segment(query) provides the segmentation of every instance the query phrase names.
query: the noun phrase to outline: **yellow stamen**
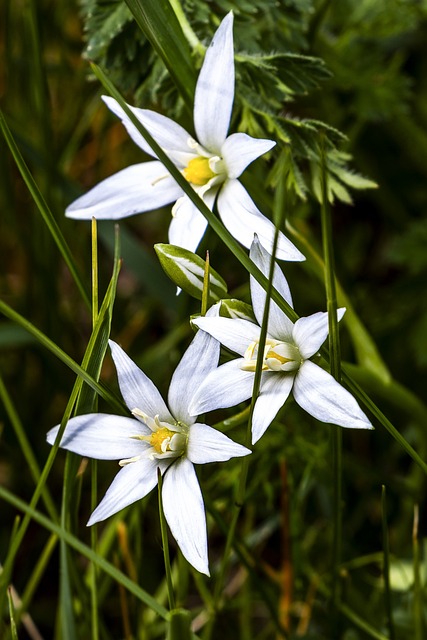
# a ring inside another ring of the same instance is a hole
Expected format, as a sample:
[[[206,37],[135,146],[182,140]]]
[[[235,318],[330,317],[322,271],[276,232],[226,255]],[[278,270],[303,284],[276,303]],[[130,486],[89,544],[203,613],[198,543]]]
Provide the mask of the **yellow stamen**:
[[[187,181],[195,185],[202,186],[206,184],[216,175],[209,166],[209,158],[199,156],[199,157],[194,158],[189,162],[187,167],[182,172]]]
[[[148,438],[151,445],[159,455],[169,449],[169,444],[172,437],[176,433],[166,428],[161,428],[151,434]]]

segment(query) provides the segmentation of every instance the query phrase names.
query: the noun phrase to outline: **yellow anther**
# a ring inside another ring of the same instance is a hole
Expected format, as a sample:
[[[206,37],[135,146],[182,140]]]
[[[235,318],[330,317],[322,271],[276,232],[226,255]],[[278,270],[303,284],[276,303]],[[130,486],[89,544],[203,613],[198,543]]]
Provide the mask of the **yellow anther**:
[[[183,170],[183,174],[187,181],[198,186],[202,186],[208,183],[216,175],[209,166],[209,158],[199,156],[199,157],[194,158],[189,162],[187,167]]]
[[[174,432],[166,428],[162,428],[152,433],[149,437],[149,441],[151,445],[155,450],[158,454],[165,453],[169,448],[170,439],[174,436]]]

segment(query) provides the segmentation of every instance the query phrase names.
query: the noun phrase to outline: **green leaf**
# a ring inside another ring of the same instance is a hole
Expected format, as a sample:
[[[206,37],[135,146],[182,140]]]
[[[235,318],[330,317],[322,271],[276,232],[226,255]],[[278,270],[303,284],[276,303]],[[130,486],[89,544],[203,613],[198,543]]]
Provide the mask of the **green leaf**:
[[[169,1],[165,0],[124,0],[139,26],[168,69],[184,100],[189,108],[192,109],[196,80],[196,74],[192,61],[191,50]]]
[[[154,247],[164,271],[176,285],[200,301],[202,297],[205,268],[206,261],[190,251],[178,246],[168,244],[158,243]],[[209,287],[209,294],[213,301],[215,302],[227,295],[227,285],[221,276],[210,266],[209,274],[210,278]]]
[[[237,299],[225,299],[227,300],[222,300],[220,310],[220,315],[229,318],[238,318],[247,320],[253,322],[257,322],[253,312],[252,306]]]

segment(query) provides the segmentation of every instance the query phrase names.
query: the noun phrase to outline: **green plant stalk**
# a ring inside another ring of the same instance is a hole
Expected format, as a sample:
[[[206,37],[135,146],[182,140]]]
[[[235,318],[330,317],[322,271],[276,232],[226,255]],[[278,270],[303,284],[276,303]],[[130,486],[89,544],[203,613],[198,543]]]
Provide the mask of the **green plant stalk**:
[[[49,118],[50,110],[47,87],[46,76],[46,72],[44,68],[42,46],[41,48],[36,2],[35,0],[29,0],[24,4],[25,25],[28,30],[23,40],[29,43],[29,53],[31,68],[31,80],[29,87],[33,93],[34,104],[37,120],[41,125],[38,129],[39,134],[38,139],[39,148],[42,155],[44,164],[46,169],[47,179],[44,186],[49,187],[49,183],[52,178],[52,146],[53,136]]]
[[[180,172],[129,108],[120,93],[107,77],[100,67],[92,63],[91,68],[98,79],[111,96],[115,98],[126,114],[149,145],[159,160],[207,220],[211,227],[242,265],[261,285],[267,291],[269,285],[267,279],[238,244],[234,238],[225,228],[220,221],[205,204]],[[342,367],[342,378],[349,389],[375,416],[390,434],[422,470],[427,474],[427,464],[417,453],[380,410],[364,391],[345,372]],[[272,287],[271,298],[288,317],[294,323],[299,317],[289,304],[285,301],[276,289]],[[323,347],[320,351],[328,362],[329,358],[328,351]]]
[[[195,50],[205,50],[201,43],[191,26],[182,8],[182,6],[179,0],[170,0],[170,4],[177,18],[183,33],[185,36],[190,46]]]
[[[98,254],[97,231],[97,223],[94,217],[91,222],[92,276],[92,327],[95,328],[98,317],[99,282],[98,271]],[[97,576],[96,566],[92,562],[91,569],[91,579],[90,583],[91,601],[91,626],[92,640],[98,640],[99,636]],[[91,505],[92,511],[96,508],[97,502],[97,460],[91,459]],[[91,548],[96,554],[97,550],[97,523],[91,526]],[[94,400],[94,411],[97,411],[97,397]]]
[[[37,462],[17,411],[9,394],[0,373],[0,400],[2,401],[19,443],[22,452],[30,470],[32,476],[36,483],[40,480],[40,469]],[[58,522],[58,515],[52,498],[47,487],[43,487],[42,498],[50,517],[54,520]]]
[[[321,218],[323,253],[325,268],[324,273],[327,304],[329,334],[328,338],[330,359],[330,373],[339,384],[341,380],[341,362],[337,315],[337,304],[335,272],[331,214],[328,196],[327,174],[326,167],[326,158],[323,139],[322,138],[320,151],[321,165],[321,187],[322,193]],[[342,552],[342,432],[340,427],[333,426],[332,431],[333,487],[333,525],[332,558],[331,622],[331,629],[337,629],[337,615],[340,596],[339,574]]]
[[[214,604],[212,613],[205,630],[204,639],[209,640],[211,636],[216,614],[220,603],[226,571],[227,570],[239,515],[244,503],[249,465],[248,456],[243,456],[241,463],[241,471],[236,496],[232,520],[228,532],[223,558],[214,591]],[[266,298],[260,335],[252,395],[245,440],[245,446],[250,447],[253,411],[259,394],[264,358],[264,351],[267,334],[271,295],[273,284],[273,279],[280,221],[278,219],[275,232],[266,294]],[[283,212],[284,194],[283,182],[279,182],[276,192],[277,196],[275,211]]]
[[[209,307],[209,295],[210,275],[210,271],[209,250],[206,253],[205,270],[204,268],[203,286],[201,304],[201,316],[205,316]]]
[[[9,128],[2,112],[0,110],[0,127],[22,177],[40,213],[72,276],[85,304],[90,308],[90,302],[84,285],[81,279],[74,261],[72,254],[54,217],[42,195],[22,156]]]
[[[389,543],[389,539],[387,519],[386,488],[384,484],[382,487],[381,501],[382,513],[382,527],[383,549],[383,568],[384,590],[385,608],[390,640],[395,640],[395,632],[392,612],[393,610],[392,605],[390,579],[390,564]]]
[[[187,40],[188,33],[184,34],[175,11],[168,0],[125,0],[138,25],[157,53],[164,62],[189,110],[192,108],[196,79],[195,71],[191,61],[191,50]]]
[[[414,582],[413,605],[414,635],[414,640],[421,640],[425,639],[424,630],[423,590],[422,590],[420,569],[421,565],[421,555],[418,535],[419,509],[417,503],[414,507],[413,540],[413,560]]]
[[[6,501],[20,511],[26,514],[26,518],[33,520],[65,542],[69,546],[92,562],[114,580],[122,585],[139,600],[144,603],[164,619],[168,619],[168,610],[158,604],[154,598],[122,572],[79,540],[68,531],[63,529],[61,526],[53,522],[47,517],[9,491],[4,487],[0,485],[0,498]]]
[[[12,588],[8,588],[7,592],[9,609],[10,624],[12,639],[14,640],[18,640],[17,630],[16,626],[15,617],[15,613],[12,596],[11,589]]]
[[[60,619],[61,637],[65,640],[77,640],[77,634],[74,614],[73,603],[71,580],[69,568],[70,561],[69,550],[65,542],[61,538],[60,543],[60,568],[59,575],[60,579],[59,584]],[[73,488],[73,482],[75,479],[75,469],[76,455],[67,450],[64,471],[64,477],[61,508],[61,528],[65,530],[70,528],[70,505]]]
[[[171,612],[176,607],[174,590],[173,586],[170,559],[168,539],[167,526],[163,508],[162,495],[162,475],[160,469],[157,469],[158,485],[158,496],[159,512],[161,532],[166,578],[168,593],[169,605]]]

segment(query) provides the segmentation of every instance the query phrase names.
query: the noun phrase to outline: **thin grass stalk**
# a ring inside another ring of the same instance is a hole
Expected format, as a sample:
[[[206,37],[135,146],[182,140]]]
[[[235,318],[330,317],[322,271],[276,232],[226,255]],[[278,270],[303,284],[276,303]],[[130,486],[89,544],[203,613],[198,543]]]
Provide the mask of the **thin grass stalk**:
[[[204,271],[203,286],[201,304],[201,316],[205,316],[207,311],[209,307],[209,297],[210,275],[210,268],[209,251],[207,251],[206,254],[205,267]]]
[[[10,622],[10,626],[12,638],[14,640],[19,640],[18,637],[16,624],[15,619],[15,612],[12,595],[12,590],[10,586],[7,591],[8,598],[9,612]]]
[[[337,382],[341,383],[341,362],[337,315],[337,302],[335,280],[334,250],[333,245],[331,213],[329,204],[326,163],[326,152],[322,138],[320,151],[321,165],[321,188],[322,192],[321,215],[322,239],[325,269],[325,284],[327,304],[329,335],[330,372]],[[342,432],[340,427],[333,426],[332,431],[333,490],[332,586],[331,593],[331,627],[336,634],[338,608],[340,597],[339,575],[342,552]]]
[[[60,540],[60,586],[59,599],[60,607],[59,612],[61,635],[62,640],[77,640],[77,633],[73,605],[71,577],[69,569],[70,559],[69,550],[64,540]],[[73,491],[73,483],[75,479],[77,456],[67,450],[64,471],[64,475],[61,510],[61,527],[65,530],[69,530],[71,496]]]
[[[383,568],[384,590],[384,594],[386,617],[390,640],[395,640],[395,631],[392,612],[393,611],[392,604],[390,580],[390,564],[389,541],[387,518],[386,486],[382,485],[381,503],[382,513],[382,527],[383,549]]]
[[[22,177],[40,213],[72,276],[86,306],[90,309],[90,302],[85,287],[76,267],[73,256],[57,223],[38,187],[25,162],[14,139],[5,119],[2,112],[0,110],[0,127]]]
[[[160,469],[157,469],[158,485],[158,496],[159,512],[161,532],[166,578],[170,611],[176,608],[174,590],[173,586],[170,559],[167,526],[163,508],[162,495],[162,475]]]
[[[39,150],[42,156],[46,177],[44,187],[49,188],[53,184],[52,177],[52,161],[53,157],[52,148],[52,144],[53,138],[50,119],[50,109],[48,95],[46,76],[46,72],[44,68],[42,47],[40,40],[40,33],[37,12],[37,8],[35,0],[28,0],[24,6],[24,14],[27,32],[25,39],[29,45],[29,58],[28,62],[31,66],[31,81],[28,86],[32,90],[34,98],[34,104],[37,120],[41,125],[38,129],[38,138]]]
[[[99,286],[98,269],[97,223],[94,217],[91,223],[91,240],[92,258],[91,262],[92,274],[92,327],[94,331],[98,318],[98,303],[99,295],[98,290]],[[91,626],[92,640],[98,640],[99,636],[98,609],[97,572],[96,567],[92,562],[91,569],[91,579],[90,583],[91,599]],[[97,472],[98,464],[97,460],[91,459],[91,507],[92,511],[96,508],[97,502],[97,484],[98,476]],[[96,554],[97,551],[97,523],[91,526],[91,547]],[[94,411],[97,411],[97,397],[94,400]]]
[[[214,591],[214,608],[205,630],[204,640],[210,640],[216,614],[219,608],[225,577],[229,562],[235,531],[240,513],[244,503],[249,465],[249,459],[247,455],[241,459],[241,470],[235,500],[233,515],[229,528],[223,557]],[[278,220],[275,231],[268,281],[268,286],[266,292],[266,298],[260,335],[252,395],[245,440],[245,446],[250,447],[251,443],[252,418],[256,400],[259,394],[264,358],[264,351],[267,334],[269,313],[274,271],[280,221]],[[284,192],[284,183],[280,182],[277,189],[276,211],[283,212]]]
[[[420,551],[418,527],[419,527],[419,508],[417,503],[414,507],[414,514],[412,538],[413,538],[413,570],[414,576],[413,599],[414,640],[422,640],[425,638],[424,631],[424,621],[423,598],[423,594],[421,580],[421,555]]]

